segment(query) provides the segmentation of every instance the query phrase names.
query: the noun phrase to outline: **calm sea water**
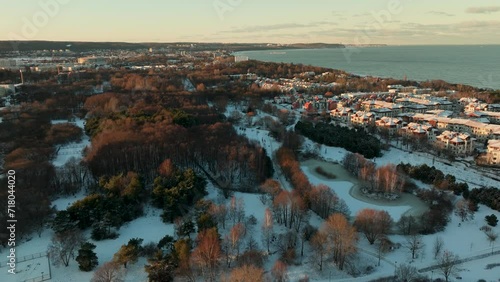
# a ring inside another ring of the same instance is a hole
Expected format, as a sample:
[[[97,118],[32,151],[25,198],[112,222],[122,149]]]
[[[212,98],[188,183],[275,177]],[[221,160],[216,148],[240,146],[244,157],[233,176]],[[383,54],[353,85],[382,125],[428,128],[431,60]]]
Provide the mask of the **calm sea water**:
[[[337,49],[321,49],[266,51],[249,51],[236,53],[240,55],[247,56],[251,59],[273,62],[299,63],[344,70],[348,72],[364,76],[391,77],[401,79],[406,76],[409,80],[421,81],[439,79],[452,83],[464,84],[482,88],[500,89],[500,45],[487,45],[483,46],[395,46]]]

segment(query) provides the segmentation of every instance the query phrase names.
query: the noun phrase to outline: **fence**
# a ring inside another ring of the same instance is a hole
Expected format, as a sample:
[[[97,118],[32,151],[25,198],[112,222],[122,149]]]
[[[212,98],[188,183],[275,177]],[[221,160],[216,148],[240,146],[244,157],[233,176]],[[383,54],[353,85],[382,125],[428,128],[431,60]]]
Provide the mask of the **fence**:
[[[18,263],[34,259],[48,256],[46,252],[39,252],[41,253],[37,253],[29,255],[28,255],[21,257],[16,257],[16,263]],[[6,265],[9,261],[4,262],[6,263],[0,263],[0,268],[6,266]]]
[[[49,274],[43,274],[42,276],[34,277],[36,278],[28,279],[21,282],[40,282],[44,281],[49,280],[51,279],[51,275]]]
[[[45,257],[47,256],[47,253],[45,252],[39,252],[41,253],[37,253],[20,257],[16,260],[17,263],[38,258]]]

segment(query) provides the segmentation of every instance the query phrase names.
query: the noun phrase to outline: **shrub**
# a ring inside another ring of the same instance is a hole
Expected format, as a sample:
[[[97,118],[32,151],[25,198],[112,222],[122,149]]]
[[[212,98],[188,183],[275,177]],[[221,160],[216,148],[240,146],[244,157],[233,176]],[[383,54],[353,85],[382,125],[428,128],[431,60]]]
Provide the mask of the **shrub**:
[[[328,172],[325,170],[320,166],[319,166],[315,168],[315,171],[319,174],[329,179],[335,179],[337,178],[335,174]]]
[[[493,227],[497,225],[498,221],[498,220],[495,214],[493,214],[485,216],[485,219],[488,224],[488,225],[493,226]]]

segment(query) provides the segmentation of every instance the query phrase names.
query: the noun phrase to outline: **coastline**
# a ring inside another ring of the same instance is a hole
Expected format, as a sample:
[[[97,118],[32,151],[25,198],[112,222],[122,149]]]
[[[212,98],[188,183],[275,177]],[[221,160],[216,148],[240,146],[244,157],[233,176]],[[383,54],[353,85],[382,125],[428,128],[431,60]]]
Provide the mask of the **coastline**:
[[[307,48],[299,49],[295,48],[283,49],[249,50],[233,52],[232,54],[238,56],[245,56],[252,60],[263,62],[285,63],[300,64],[321,67],[334,70],[340,70],[359,77],[371,77],[384,79],[405,80],[418,83],[422,83],[430,81],[443,81],[455,88],[462,86],[469,86],[481,90],[487,90],[496,91],[500,90],[500,75],[498,75],[498,67],[489,59],[500,51],[500,45],[495,44],[483,45],[387,45],[382,48],[373,46],[353,46],[345,45],[345,48]],[[268,54],[277,50],[281,51],[290,50],[285,54]]]

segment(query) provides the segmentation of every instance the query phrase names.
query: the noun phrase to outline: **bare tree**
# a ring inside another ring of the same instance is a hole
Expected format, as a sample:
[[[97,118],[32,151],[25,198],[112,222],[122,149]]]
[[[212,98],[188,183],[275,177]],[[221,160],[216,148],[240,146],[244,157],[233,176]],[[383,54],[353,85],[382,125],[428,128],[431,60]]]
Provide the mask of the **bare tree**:
[[[272,213],[270,209],[266,208],[264,220],[262,226],[262,238],[264,245],[267,249],[267,252],[270,253],[270,246],[272,242],[272,239],[274,235],[273,228],[273,218]]]
[[[416,267],[405,264],[400,264],[396,269],[396,276],[398,280],[398,281],[402,281],[411,282],[416,281],[419,277],[418,271]]]
[[[209,212],[212,216],[217,222],[222,229],[226,229],[226,222],[228,215],[228,211],[227,207],[223,204],[218,205],[216,204],[212,204],[209,209]]]
[[[236,223],[240,223],[243,220],[245,216],[244,203],[243,198],[235,198],[234,195],[231,199],[230,205],[228,211],[228,216],[234,226]]]
[[[74,258],[74,254],[77,248],[86,240],[80,231],[76,229],[72,229],[64,232],[54,234],[52,238],[51,244],[48,251],[51,258],[55,265],[62,263],[67,267],[71,258]]]
[[[409,215],[411,216],[402,216],[398,222],[396,224],[398,228],[403,235],[409,235],[417,233],[419,227],[417,221],[414,216]]]
[[[492,231],[490,227],[488,225],[487,227],[489,228],[485,228],[483,231],[487,237],[488,241],[489,241],[491,246],[492,246],[492,251],[493,253],[494,245],[494,244],[497,238],[498,238],[498,234]]]
[[[343,270],[344,265],[349,255],[356,253],[357,232],[355,228],[351,226],[343,214],[336,213],[327,218],[320,231],[327,233],[328,235],[328,244],[333,253],[333,258],[340,270]]]
[[[120,267],[121,266],[117,263],[113,262],[106,262],[100,267],[96,270],[91,280],[91,282],[120,282],[124,281],[123,279],[124,273]]]
[[[273,277],[274,277],[274,281],[279,282],[284,282],[288,281],[288,277],[286,271],[287,273],[287,268],[286,264],[279,260],[274,264],[274,265],[271,272]]]
[[[364,209],[359,211],[354,222],[354,226],[360,231],[364,233],[370,244],[374,244],[375,241],[380,238],[385,236],[390,230],[392,223],[392,219],[389,214],[385,211],[379,211],[372,209]]]
[[[470,209],[470,204],[468,200],[460,200],[456,203],[455,208],[455,216],[456,214],[460,218],[462,222],[466,221],[471,220],[474,218],[474,211]]]
[[[217,269],[219,265],[219,260],[221,256],[221,250],[217,230],[214,228],[210,229],[204,230],[198,234],[197,241],[198,245],[194,250],[192,254],[192,258],[195,265],[199,267],[207,281],[215,281]]]
[[[321,231],[317,231],[313,236],[311,240],[311,246],[314,252],[313,253],[313,260],[317,263],[319,267],[319,271],[323,271],[323,263],[330,250],[329,251],[328,244],[328,238],[327,234]]]
[[[439,236],[437,238],[436,236],[433,247],[434,258],[437,259],[439,255],[443,249],[444,247],[444,243],[443,239]]]
[[[233,252],[233,255],[237,256],[235,257],[237,261],[240,253],[240,247],[242,243],[245,231],[245,226],[241,223],[239,223],[232,227],[230,231],[229,236],[231,243],[231,248]]]
[[[451,252],[447,250],[445,250],[439,259],[439,270],[444,277],[446,282],[448,282],[449,277],[457,272],[457,265],[459,257]]]
[[[423,242],[422,241],[422,236],[420,235],[414,234],[412,235],[411,235],[406,238],[406,242],[404,245],[404,247],[408,249],[411,253],[412,257],[412,259],[415,259],[420,250],[422,250],[424,247],[425,246]]]
[[[235,268],[231,273],[228,282],[263,282],[264,280],[264,272],[262,268],[259,268],[253,265],[244,265],[241,267]]]
[[[390,247],[391,243],[387,237],[382,237],[378,239],[377,249],[378,265],[379,267],[380,265],[381,259],[383,255],[384,254],[390,250]]]

